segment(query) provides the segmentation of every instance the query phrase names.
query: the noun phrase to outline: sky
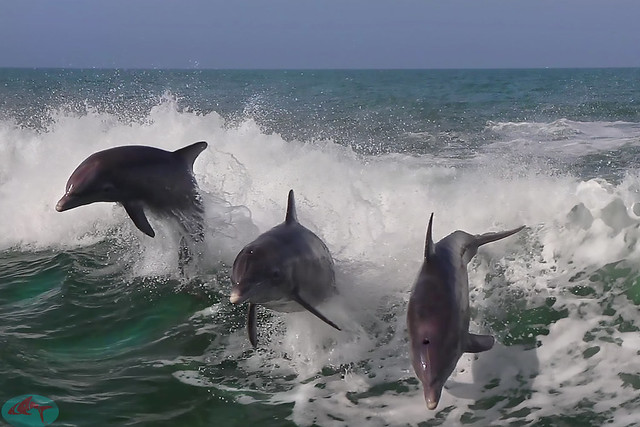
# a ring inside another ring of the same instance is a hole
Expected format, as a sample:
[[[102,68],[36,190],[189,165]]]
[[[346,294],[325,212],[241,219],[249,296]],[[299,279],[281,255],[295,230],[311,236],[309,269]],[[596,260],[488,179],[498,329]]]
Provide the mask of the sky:
[[[0,67],[143,68],[259,69],[480,68],[527,68],[640,67],[640,0],[214,0],[0,0]]]

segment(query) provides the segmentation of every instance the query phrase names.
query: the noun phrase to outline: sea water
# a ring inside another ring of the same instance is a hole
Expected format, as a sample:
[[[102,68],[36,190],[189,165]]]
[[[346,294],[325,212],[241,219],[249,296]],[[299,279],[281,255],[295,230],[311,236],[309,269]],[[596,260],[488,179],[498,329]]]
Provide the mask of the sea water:
[[[565,70],[289,71],[58,70],[1,69],[0,80],[0,405],[13,397],[31,393],[52,399],[60,409],[57,425],[287,426],[505,425],[630,426],[640,421],[640,69]],[[156,239],[139,233],[120,206],[101,202],[59,214],[54,208],[73,169],[91,153],[115,146],[138,144],[174,150],[203,139],[210,145],[195,161],[194,171],[206,208],[206,247],[191,279],[179,276],[177,243],[169,225],[151,216]],[[497,343],[489,352],[463,355],[446,384],[438,409],[429,412],[409,360],[406,315],[408,296],[422,262],[427,220],[433,211],[435,241],[458,229],[474,234],[528,226],[517,235],[481,248],[469,265],[471,332],[495,335]],[[335,260],[339,297],[320,309],[343,329],[338,332],[308,313],[280,313],[258,308],[259,348],[252,349],[245,328],[246,307],[229,304],[230,267],[240,248],[284,219],[288,189],[295,189],[299,221],[325,241]]]

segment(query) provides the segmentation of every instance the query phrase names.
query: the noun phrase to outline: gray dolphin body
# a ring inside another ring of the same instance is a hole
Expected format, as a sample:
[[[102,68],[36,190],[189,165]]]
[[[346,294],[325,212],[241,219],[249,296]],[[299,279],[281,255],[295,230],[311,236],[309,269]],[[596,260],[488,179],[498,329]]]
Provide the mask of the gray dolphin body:
[[[251,344],[257,347],[256,305],[260,304],[277,311],[288,312],[308,310],[326,323],[339,330],[341,329],[314,308],[336,293],[334,268],[332,258],[326,246],[319,237],[299,223],[297,219],[293,189],[288,194],[288,206],[285,221],[264,233],[241,250],[234,261],[231,278],[233,285],[229,301],[235,304],[249,302],[247,327]]]
[[[121,204],[138,229],[150,237],[154,237],[155,233],[145,214],[145,208],[161,216],[170,216],[176,218],[186,233],[196,240],[201,240],[203,231],[203,208],[196,181],[193,175],[193,164],[198,155],[207,147],[207,142],[198,142],[173,152],[146,146],[127,146],[117,147],[94,153],[82,162],[74,171],[67,182],[65,194],[57,203],[56,210],[60,212],[96,202],[117,202]]]
[[[432,213],[427,232],[424,263],[412,290],[408,306],[407,321],[409,336],[411,360],[416,374],[422,384],[427,407],[432,410],[436,408],[445,382],[454,369],[463,352],[477,353],[491,349],[494,344],[494,338],[489,335],[477,335],[468,332],[470,319],[468,293],[468,279],[467,264],[477,252],[479,246],[508,237],[522,230],[524,226],[508,231],[478,235],[472,235],[460,230],[456,231],[434,244],[432,237]]]

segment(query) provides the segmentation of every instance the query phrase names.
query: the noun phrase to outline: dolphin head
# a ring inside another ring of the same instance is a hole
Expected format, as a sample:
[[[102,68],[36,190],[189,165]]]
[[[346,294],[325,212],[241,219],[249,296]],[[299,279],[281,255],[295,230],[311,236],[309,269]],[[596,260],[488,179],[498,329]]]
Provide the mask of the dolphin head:
[[[281,299],[285,297],[290,283],[286,268],[280,264],[277,250],[266,245],[253,243],[243,248],[234,261],[231,278],[233,284],[230,296],[230,302],[237,304],[247,302],[259,304]]]
[[[415,372],[422,384],[425,399],[428,409],[432,410],[436,408],[439,401],[444,384],[456,365],[459,355],[449,341],[446,325],[439,325],[437,321],[423,321],[419,323],[410,325],[411,361]]]
[[[56,205],[56,210],[60,212],[96,202],[114,202],[123,200],[122,192],[118,189],[118,185],[101,165],[99,159],[92,155],[80,164],[71,175],[66,185],[65,193]]]
[[[410,354],[413,367],[416,374],[423,386],[424,396],[428,409],[435,409],[439,401],[443,387],[448,377],[452,373],[461,354],[457,338],[459,334],[456,324],[456,319],[444,308],[447,304],[447,299],[432,293],[428,295],[419,291],[420,287],[416,287],[409,302],[407,320],[410,344]]]

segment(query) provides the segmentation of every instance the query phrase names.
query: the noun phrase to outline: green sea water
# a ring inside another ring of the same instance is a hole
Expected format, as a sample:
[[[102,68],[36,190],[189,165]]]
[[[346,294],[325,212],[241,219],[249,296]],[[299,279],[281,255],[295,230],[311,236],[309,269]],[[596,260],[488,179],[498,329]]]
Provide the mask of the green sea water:
[[[443,425],[630,426],[640,424],[640,172],[640,70],[256,71],[5,70],[0,73],[0,403],[25,393],[47,396],[61,411],[55,425],[84,426],[119,425],[239,426],[251,423],[267,426],[308,425],[350,426]],[[210,143],[193,168],[207,209],[205,247],[195,274],[187,279],[178,274],[177,245],[170,225],[152,217],[156,239],[141,234],[118,205],[97,204],[58,214],[54,208],[72,171],[88,154],[116,145],[141,144],[173,150],[201,139]],[[421,265],[426,221],[433,211],[436,240],[459,228],[474,234],[527,225],[517,237],[484,247],[469,265],[472,331],[493,334],[499,343],[489,352],[461,357],[436,411],[428,411],[409,360],[405,318],[409,291]],[[245,332],[246,307],[229,304],[230,266],[241,247],[283,219],[288,189],[295,188],[300,221],[323,238],[334,257],[340,298],[324,309],[344,331],[334,331],[307,313],[280,313],[259,309],[260,348],[252,349]]]

